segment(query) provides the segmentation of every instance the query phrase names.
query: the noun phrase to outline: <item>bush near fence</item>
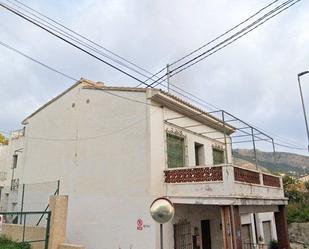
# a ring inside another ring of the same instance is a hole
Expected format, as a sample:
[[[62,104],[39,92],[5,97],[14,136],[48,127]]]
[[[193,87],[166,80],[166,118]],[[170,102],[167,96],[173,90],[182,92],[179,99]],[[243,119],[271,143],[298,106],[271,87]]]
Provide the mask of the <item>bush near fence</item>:
[[[3,236],[0,236],[0,248],[3,249],[29,249],[31,248],[30,244],[26,243],[19,243],[12,241],[7,238]]]

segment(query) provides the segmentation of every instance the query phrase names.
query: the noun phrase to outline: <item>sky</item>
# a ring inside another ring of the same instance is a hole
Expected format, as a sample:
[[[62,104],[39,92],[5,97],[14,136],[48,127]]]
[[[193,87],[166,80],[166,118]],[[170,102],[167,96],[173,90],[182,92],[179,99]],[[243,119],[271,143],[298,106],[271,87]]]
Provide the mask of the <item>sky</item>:
[[[306,148],[307,144],[305,125],[297,82],[297,73],[309,69],[309,2],[303,0],[236,42],[171,79],[171,83],[182,88],[256,126],[274,135]],[[158,0],[99,0],[65,1],[21,0],[26,4],[82,34],[112,51],[141,66],[151,72],[155,72],[200,46],[237,24],[270,2],[262,0],[220,0],[216,1],[202,0],[172,0],[168,1]],[[114,86],[136,86],[137,82],[72,47],[20,18],[1,8],[0,15],[0,41],[5,43],[49,65],[78,79],[82,77]],[[0,45],[0,131],[9,131],[21,128],[21,120],[75,82],[46,69]],[[309,114],[309,74],[301,78],[305,102]],[[308,155],[306,151],[288,149],[278,147],[277,151],[286,151]]]

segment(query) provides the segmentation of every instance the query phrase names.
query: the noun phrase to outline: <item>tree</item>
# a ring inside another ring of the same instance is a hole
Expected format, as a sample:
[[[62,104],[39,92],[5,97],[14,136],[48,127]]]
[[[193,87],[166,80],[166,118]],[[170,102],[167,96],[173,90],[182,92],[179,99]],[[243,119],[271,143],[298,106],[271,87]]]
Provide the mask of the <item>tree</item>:
[[[300,181],[290,176],[287,175],[283,177],[283,185],[286,198],[287,197],[288,197],[290,202],[293,202],[300,203],[304,201],[304,196],[302,192],[300,190]]]
[[[4,138],[6,137],[0,133],[0,144],[7,145],[8,143],[8,139]]]

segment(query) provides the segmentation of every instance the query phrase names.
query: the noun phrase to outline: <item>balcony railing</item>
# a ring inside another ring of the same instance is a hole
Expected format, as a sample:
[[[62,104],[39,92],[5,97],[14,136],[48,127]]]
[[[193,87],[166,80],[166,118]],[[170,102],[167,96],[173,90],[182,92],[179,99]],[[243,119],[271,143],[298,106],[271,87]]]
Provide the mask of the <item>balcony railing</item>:
[[[256,170],[247,169],[228,164],[222,164],[224,165],[208,166],[185,167],[181,168],[168,169],[164,170],[165,182],[167,185],[167,196],[182,198],[199,197],[235,198],[239,199],[246,198],[252,200],[279,200],[285,202],[282,181],[280,177]],[[259,203],[264,206],[264,201]]]
[[[165,182],[168,183],[175,183],[194,182],[199,182],[218,181],[222,181],[223,179],[222,171],[222,167],[196,167],[194,168],[189,168],[170,170],[166,170],[165,173]]]
[[[263,173],[258,171],[250,170],[230,165],[225,165],[223,166],[213,166],[199,167],[201,166],[193,167],[188,167],[172,169],[168,169],[164,171],[166,183],[181,183],[200,182],[204,182],[223,181],[223,168],[228,166],[233,167],[234,182],[240,182],[259,185],[281,188],[280,177],[274,175]]]

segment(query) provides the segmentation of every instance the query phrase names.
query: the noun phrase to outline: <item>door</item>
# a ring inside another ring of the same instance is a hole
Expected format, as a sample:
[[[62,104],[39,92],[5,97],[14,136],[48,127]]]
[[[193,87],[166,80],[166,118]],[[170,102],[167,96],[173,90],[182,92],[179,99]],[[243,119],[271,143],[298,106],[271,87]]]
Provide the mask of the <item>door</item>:
[[[249,249],[254,248],[253,242],[252,239],[252,229],[251,224],[243,224],[241,227],[241,235],[243,246],[244,249]]]
[[[268,245],[270,244],[272,238],[271,229],[271,221],[265,221],[261,224],[263,224],[264,240],[265,244]]]
[[[185,220],[180,222],[179,223],[174,225],[174,248],[177,249],[192,249],[192,245],[191,228],[190,222],[189,222]]]
[[[202,248],[205,249],[211,249],[211,240],[210,225],[210,221],[208,220],[202,220],[201,223],[201,228],[202,244]]]

